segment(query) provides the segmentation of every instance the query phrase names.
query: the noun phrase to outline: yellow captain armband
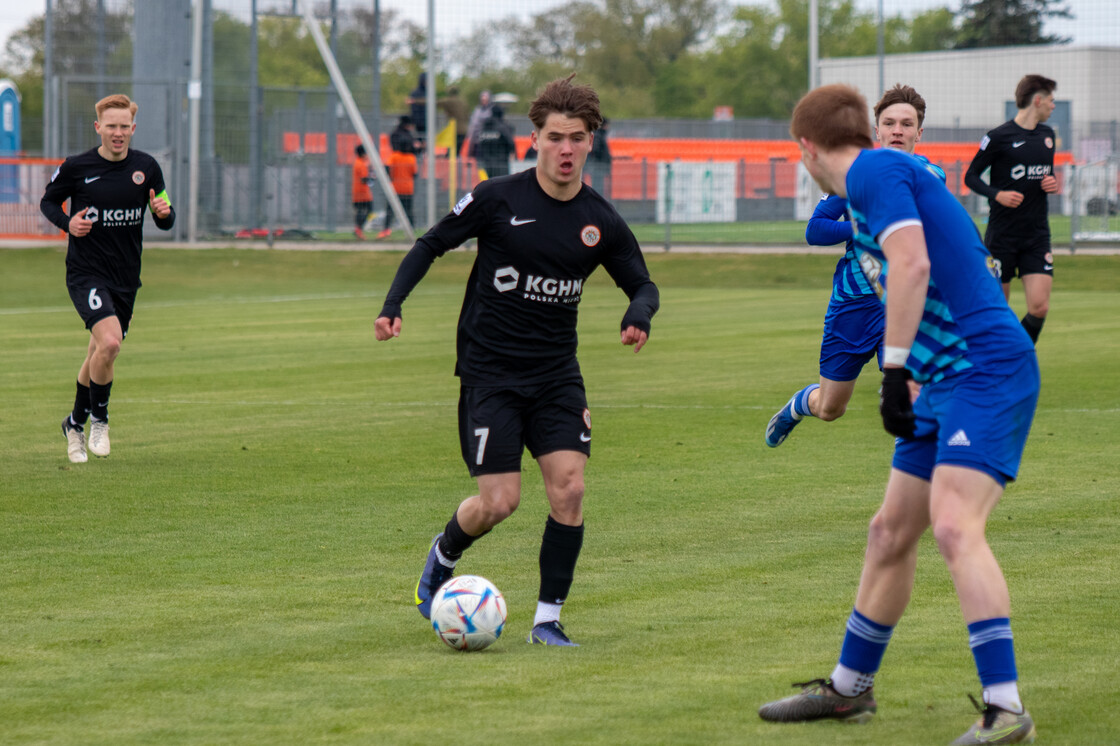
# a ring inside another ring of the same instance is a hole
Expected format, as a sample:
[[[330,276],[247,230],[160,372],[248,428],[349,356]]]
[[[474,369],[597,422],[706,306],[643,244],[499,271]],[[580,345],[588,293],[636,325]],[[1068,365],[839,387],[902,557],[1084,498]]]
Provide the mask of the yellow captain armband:
[[[165,189],[159,193],[155,195],[154,199],[162,199],[167,202],[169,208],[172,204],[166,189]],[[151,202],[149,202],[149,208],[152,213],[155,214],[155,212],[151,205]]]

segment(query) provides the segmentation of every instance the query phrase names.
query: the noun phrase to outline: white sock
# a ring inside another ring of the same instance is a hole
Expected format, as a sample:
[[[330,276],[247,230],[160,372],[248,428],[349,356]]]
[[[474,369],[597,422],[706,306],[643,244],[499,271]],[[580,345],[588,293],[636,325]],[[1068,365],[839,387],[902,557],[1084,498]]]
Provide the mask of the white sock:
[[[841,695],[847,697],[854,697],[872,688],[875,674],[856,671],[838,663],[831,676],[832,687]]]
[[[558,604],[552,604],[539,601],[534,619],[533,626],[545,623],[559,620],[560,612],[562,607]]]
[[[446,567],[450,568],[454,568],[458,560],[451,560],[445,557],[440,550],[438,542],[437,542],[435,547],[437,559],[440,563]]]
[[[984,703],[993,705],[1017,714],[1022,714],[1023,708],[1016,681],[1011,681],[992,685],[984,688],[983,693]]]

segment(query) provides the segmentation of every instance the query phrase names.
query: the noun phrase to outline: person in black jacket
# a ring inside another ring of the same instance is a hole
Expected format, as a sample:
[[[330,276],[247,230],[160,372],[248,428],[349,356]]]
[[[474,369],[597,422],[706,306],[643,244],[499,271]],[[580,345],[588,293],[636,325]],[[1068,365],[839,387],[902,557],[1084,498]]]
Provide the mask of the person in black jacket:
[[[41,201],[41,212],[55,225],[69,234],[66,264],[66,282],[73,304],[90,332],[87,354],[79,370],[74,408],[62,421],[62,431],[67,440],[69,461],[80,464],[88,460],[83,424],[92,416],[88,451],[99,457],[109,456],[108,407],[116,358],[129,327],[140,282],[144,213],[151,210],[157,228],[171,230],[176,216],[167,193],[161,168],[152,156],[129,147],[135,128],[137,105],[121,93],[97,101],[95,127],[102,145],[66,159],[52,176]],[[62,206],[68,199],[72,205],[68,216]]]
[[[612,157],[609,146],[608,137],[610,126],[609,118],[604,118],[602,126],[595,134],[592,150],[588,157],[587,167],[593,188],[605,197],[610,200]]]
[[[516,148],[512,130],[505,122],[503,110],[495,105],[492,110],[490,117],[485,120],[476,140],[477,156],[480,164],[490,178],[509,174],[509,161]]]

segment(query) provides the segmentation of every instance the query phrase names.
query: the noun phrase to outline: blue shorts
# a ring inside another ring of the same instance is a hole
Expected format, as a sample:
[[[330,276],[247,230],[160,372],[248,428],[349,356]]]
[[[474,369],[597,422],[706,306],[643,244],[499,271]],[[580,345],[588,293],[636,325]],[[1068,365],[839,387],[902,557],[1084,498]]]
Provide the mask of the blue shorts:
[[[882,365],[882,343],[885,325],[885,307],[877,296],[871,295],[861,299],[840,301],[831,299],[826,313],[820,358],[820,376],[833,381],[851,381],[857,379],[865,364],[878,354],[880,369]]]
[[[935,383],[924,385],[914,407],[916,419],[916,436],[912,439],[897,439],[892,467],[929,481],[935,465],[946,464],[968,467],[988,474],[1002,485],[1016,477],[1038,399],[1040,384],[1037,356],[1032,352],[1002,375],[970,369]]]

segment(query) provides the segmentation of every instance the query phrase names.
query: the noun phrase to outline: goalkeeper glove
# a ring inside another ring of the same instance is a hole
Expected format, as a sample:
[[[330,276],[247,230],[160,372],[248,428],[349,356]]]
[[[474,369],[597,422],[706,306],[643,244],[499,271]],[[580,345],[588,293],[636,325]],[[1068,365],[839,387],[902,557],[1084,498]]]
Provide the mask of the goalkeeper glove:
[[[880,412],[886,431],[894,436],[904,438],[913,438],[915,431],[915,417],[912,407],[908,382],[911,378],[910,372],[905,368],[884,368],[880,397]]]

